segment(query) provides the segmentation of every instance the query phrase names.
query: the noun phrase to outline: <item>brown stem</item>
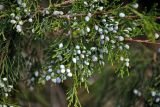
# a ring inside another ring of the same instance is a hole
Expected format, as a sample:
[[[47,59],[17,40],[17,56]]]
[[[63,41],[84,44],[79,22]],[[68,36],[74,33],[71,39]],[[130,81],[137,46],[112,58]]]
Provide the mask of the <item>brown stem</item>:
[[[60,7],[64,5],[72,4],[75,0],[68,0],[59,4],[55,4],[54,6],[56,7]]]
[[[126,42],[131,42],[144,43],[149,44],[160,45],[160,43],[152,42],[148,40],[144,40],[134,39],[125,39]]]
[[[63,15],[58,16],[61,18],[67,18],[80,17],[88,15],[85,13],[77,13],[70,15],[69,14]],[[98,11],[100,12],[96,12],[90,15],[94,16],[97,15],[105,14],[107,13],[100,11],[102,12]]]
[[[61,15],[58,17],[62,18],[66,18],[71,17],[69,18],[78,17],[86,16],[88,14],[84,13],[76,13],[71,15],[67,14],[65,15]],[[99,15],[103,15],[111,12],[102,11],[98,11],[96,12],[91,14],[92,16]],[[129,19],[137,19],[140,17],[136,16],[127,16],[124,18]],[[154,18],[157,20],[160,19],[160,16],[158,16]],[[113,17],[114,17],[114,16],[113,15]]]

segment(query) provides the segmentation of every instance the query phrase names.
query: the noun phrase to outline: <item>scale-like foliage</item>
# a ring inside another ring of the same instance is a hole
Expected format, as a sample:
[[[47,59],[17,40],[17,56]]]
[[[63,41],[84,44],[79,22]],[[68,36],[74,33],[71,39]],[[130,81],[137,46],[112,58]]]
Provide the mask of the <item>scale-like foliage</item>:
[[[116,65],[116,71],[119,76],[124,77],[125,75],[129,75],[130,61],[129,56],[130,52],[129,49],[130,47],[128,42],[133,41],[135,37],[142,35],[147,35],[149,40],[145,42],[152,42],[159,37],[158,31],[160,30],[160,26],[155,21],[156,15],[143,13],[137,11],[138,5],[136,2],[128,3],[117,0],[110,1],[104,0],[59,0],[55,1],[49,0],[50,1],[36,0],[14,0],[16,1],[2,0],[0,7],[0,71],[0,79],[1,101],[4,97],[8,97],[8,93],[16,84],[19,80],[27,80],[28,85],[31,86],[36,83],[44,84],[48,81],[51,81],[55,84],[63,83],[67,79],[73,79],[73,84],[67,94],[69,102],[69,106],[73,105],[76,107],[81,106],[77,94],[77,87],[84,86],[88,91],[88,84],[87,80],[93,73],[101,71],[101,68],[107,63],[114,65]],[[108,59],[107,61],[103,59]]]

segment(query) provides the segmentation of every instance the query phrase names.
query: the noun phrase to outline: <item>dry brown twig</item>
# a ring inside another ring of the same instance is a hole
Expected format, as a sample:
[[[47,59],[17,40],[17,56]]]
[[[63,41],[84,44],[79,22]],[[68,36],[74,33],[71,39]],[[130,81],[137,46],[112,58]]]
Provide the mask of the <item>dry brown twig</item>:
[[[149,40],[145,40],[135,39],[129,38],[128,40],[128,38],[124,40],[127,42],[131,42],[144,43],[149,44],[160,45],[160,43],[156,42],[153,42]]]
[[[75,0],[68,0],[66,1],[65,1],[59,4],[55,4],[54,6],[57,7],[61,7],[61,6],[70,4],[74,3]]]

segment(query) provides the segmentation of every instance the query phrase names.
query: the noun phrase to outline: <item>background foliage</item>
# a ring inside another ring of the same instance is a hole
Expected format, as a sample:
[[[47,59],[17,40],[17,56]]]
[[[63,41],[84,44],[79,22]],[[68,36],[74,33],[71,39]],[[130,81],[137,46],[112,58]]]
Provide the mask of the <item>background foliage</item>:
[[[1,0],[0,3],[0,82],[0,103],[5,107],[6,105],[10,106],[45,107],[62,107],[71,106],[78,107],[78,106],[95,107],[160,107],[159,76],[159,62],[160,44],[158,39],[160,27],[159,24],[159,1],[140,1],[102,0],[58,0],[54,1],[38,0]]]

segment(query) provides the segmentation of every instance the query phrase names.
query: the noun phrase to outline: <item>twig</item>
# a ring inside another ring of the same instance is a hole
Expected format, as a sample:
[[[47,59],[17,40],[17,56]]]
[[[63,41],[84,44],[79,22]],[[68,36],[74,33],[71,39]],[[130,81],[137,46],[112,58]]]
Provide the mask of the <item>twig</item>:
[[[70,15],[72,14],[61,15],[58,17],[63,18],[67,18],[80,17],[88,15],[85,13],[76,13],[74,14]],[[96,12],[90,15],[94,16],[94,15],[107,14],[105,12]]]
[[[160,20],[160,17],[156,17],[157,20]]]
[[[79,17],[85,16],[88,14],[84,13],[73,13],[75,14],[70,15],[72,14],[61,15],[57,17],[63,18],[67,18],[70,17],[68,18]],[[96,12],[91,14],[92,16],[99,15],[103,15],[108,13],[110,12],[102,11],[98,11]],[[136,16],[127,16],[124,18],[129,19],[137,19],[140,17]],[[155,16],[156,21],[157,20],[160,20],[160,16]],[[115,17],[114,15],[113,18]]]
[[[149,44],[160,45],[160,43],[154,42],[148,41],[150,40],[145,40],[133,39],[125,39],[126,42],[131,42],[144,43]]]
[[[124,18],[131,19],[138,19],[140,17],[136,16],[127,16]],[[160,16],[156,16],[158,17],[155,16],[156,21],[157,20],[159,20],[160,18]]]
[[[60,7],[64,5],[72,4],[75,0],[68,0],[59,4],[55,4],[54,6],[56,7]]]

